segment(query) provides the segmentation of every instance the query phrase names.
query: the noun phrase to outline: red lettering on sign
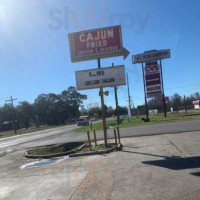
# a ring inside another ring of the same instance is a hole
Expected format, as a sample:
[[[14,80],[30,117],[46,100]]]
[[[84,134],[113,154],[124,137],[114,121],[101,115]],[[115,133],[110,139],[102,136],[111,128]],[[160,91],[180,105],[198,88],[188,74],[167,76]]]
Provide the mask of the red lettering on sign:
[[[98,54],[112,52],[121,51],[123,47],[122,48],[121,34],[121,30],[120,26],[114,26],[116,27],[111,27],[100,29],[93,30],[75,33],[73,33],[72,41],[73,43],[73,50],[74,50],[73,54],[78,57],[81,56],[85,56]]]
[[[159,65],[155,64],[153,65],[149,65],[145,66],[145,75],[156,73],[159,73],[160,72],[160,68]]]

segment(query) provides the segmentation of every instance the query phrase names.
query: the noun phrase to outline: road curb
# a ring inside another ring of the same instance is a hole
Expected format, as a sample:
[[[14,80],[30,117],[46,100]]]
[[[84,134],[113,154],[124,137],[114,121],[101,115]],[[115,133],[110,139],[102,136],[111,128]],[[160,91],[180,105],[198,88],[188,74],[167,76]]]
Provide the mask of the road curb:
[[[85,156],[94,155],[98,155],[107,154],[114,151],[114,150],[121,151],[123,147],[123,145],[122,144],[118,144],[118,146],[108,150],[95,151],[82,153],[77,153],[69,154],[69,157],[76,157]]]
[[[27,150],[24,154],[24,155],[26,158],[33,159],[48,159],[56,157],[60,157],[70,155],[71,153],[71,155],[82,149],[82,148],[86,146],[86,143],[85,143],[79,147],[76,151],[71,151],[60,153],[55,154],[43,155],[31,155],[27,153]]]

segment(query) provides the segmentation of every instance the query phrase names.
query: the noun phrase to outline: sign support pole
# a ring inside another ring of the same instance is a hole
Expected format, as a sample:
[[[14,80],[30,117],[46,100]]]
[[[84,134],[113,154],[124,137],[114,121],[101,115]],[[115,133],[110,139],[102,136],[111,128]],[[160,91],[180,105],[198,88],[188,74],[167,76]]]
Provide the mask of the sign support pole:
[[[162,68],[162,62],[160,58],[160,63],[161,77],[162,91],[163,91],[162,94],[163,101],[164,115],[165,119],[167,117],[166,104],[165,96],[164,89],[163,77]]]
[[[130,117],[132,117],[131,106],[130,93],[129,86],[129,82],[128,73],[126,73],[127,81],[128,95],[128,101],[129,105]]]
[[[117,89],[118,89],[115,85],[114,87],[115,98],[116,108],[117,116],[117,120],[118,126],[120,123],[119,111],[118,100]],[[114,66],[114,63],[112,63],[112,66]]]
[[[145,102],[146,114],[147,119],[149,119],[149,113],[147,101],[146,90],[145,80],[144,71],[144,65],[142,61],[142,69],[143,77],[144,91]]]
[[[106,117],[105,113],[104,100],[104,96],[103,89],[101,86],[100,91],[101,102],[102,112],[103,127],[104,133],[104,138],[105,146],[107,146],[107,132]],[[97,59],[98,63],[98,68],[101,68],[100,58]]]
[[[116,105],[117,117],[117,122],[119,126],[120,123],[119,110],[118,101],[117,88],[118,87],[114,86],[115,98]]]

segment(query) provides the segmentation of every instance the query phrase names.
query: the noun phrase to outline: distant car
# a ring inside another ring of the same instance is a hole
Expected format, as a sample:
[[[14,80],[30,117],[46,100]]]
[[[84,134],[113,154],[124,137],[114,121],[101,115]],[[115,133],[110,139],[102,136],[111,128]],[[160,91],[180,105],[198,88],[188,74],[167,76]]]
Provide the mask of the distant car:
[[[89,125],[89,123],[87,119],[79,118],[77,122],[77,126],[85,126]]]

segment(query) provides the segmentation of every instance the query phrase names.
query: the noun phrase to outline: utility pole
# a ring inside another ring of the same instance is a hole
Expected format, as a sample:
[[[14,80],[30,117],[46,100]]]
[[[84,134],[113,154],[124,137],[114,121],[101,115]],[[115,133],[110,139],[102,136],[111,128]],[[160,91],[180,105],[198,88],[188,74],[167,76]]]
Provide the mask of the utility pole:
[[[134,111],[133,113],[134,108],[133,97],[131,96],[130,98],[132,111],[131,114],[132,117],[134,117]]]
[[[9,100],[6,100],[6,102],[10,102],[12,107],[13,113],[14,129],[16,135],[17,134],[16,125],[16,113],[14,107],[14,103],[12,103],[18,99],[16,98],[14,99],[13,100],[12,95]]]
[[[117,116],[117,120],[118,126],[120,124],[120,120],[119,111],[118,100],[117,89],[119,89],[115,86],[114,86],[115,100],[116,106]],[[114,66],[114,63],[112,63],[112,66]]]
[[[131,113],[131,102],[130,97],[129,84],[128,73],[126,73],[127,77],[127,81],[128,91],[128,98],[129,106],[130,116],[132,116]]]

